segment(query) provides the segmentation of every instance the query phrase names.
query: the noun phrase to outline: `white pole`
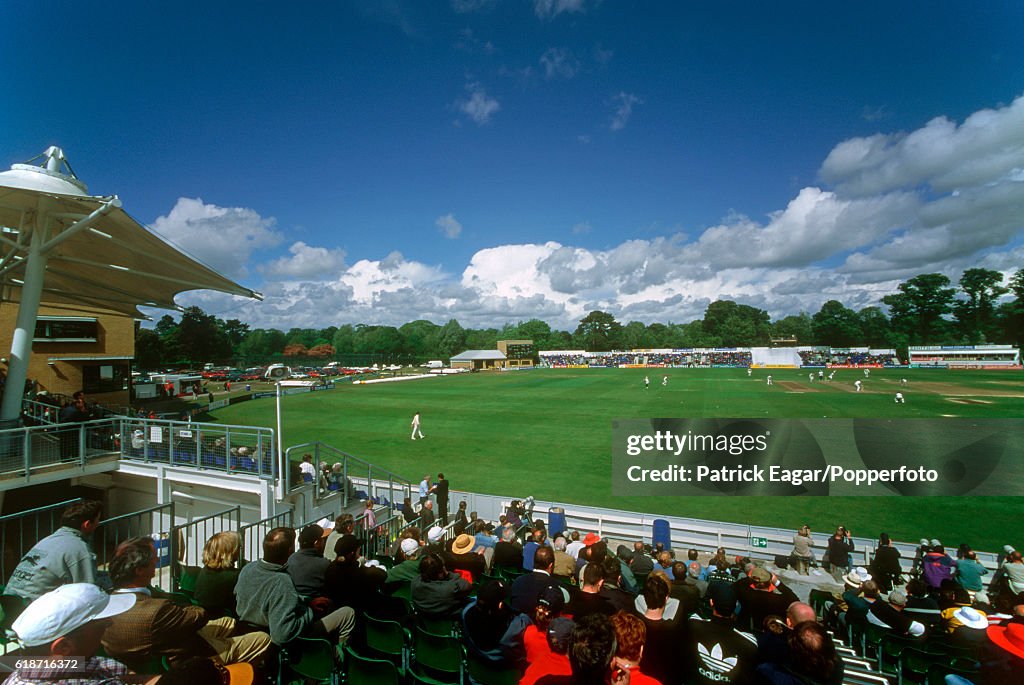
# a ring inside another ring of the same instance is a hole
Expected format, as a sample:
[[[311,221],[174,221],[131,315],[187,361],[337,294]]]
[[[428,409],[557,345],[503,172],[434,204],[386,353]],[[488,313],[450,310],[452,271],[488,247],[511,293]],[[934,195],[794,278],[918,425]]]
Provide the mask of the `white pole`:
[[[279,488],[278,498],[282,500],[284,496],[288,491],[288,479],[290,475],[289,471],[285,468],[283,446],[281,411],[281,401],[282,393],[280,381],[276,382],[276,424],[278,460],[278,469],[279,475],[278,482],[285,484]]]

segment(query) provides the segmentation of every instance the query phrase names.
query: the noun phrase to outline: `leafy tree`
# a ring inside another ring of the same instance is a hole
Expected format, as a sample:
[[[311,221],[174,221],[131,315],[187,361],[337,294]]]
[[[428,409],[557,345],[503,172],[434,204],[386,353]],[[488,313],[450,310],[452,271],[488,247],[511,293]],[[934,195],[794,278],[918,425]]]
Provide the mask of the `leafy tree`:
[[[182,313],[175,336],[182,357],[196,363],[211,361],[228,361],[232,355],[230,342],[219,321],[215,316],[207,314],[199,307],[188,307]]]
[[[964,339],[973,344],[989,340],[995,332],[995,301],[1010,289],[1002,285],[1003,274],[998,271],[981,268],[972,268],[964,272],[959,283],[967,299],[956,301],[953,307],[959,330]]]
[[[466,332],[456,319],[452,319],[442,327],[439,334],[437,344],[437,349],[440,357],[445,360],[462,352],[467,349],[466,340]]]
[[[355,332],[355,352],[361,354],[374,354],[381,355],[386,359],[390,359],[402,354],[403,339],[397,328],[390,326],[372,326],[358,325]]]
[[[622,326],[615,319],[611,314],[599,310],[595,310],[587,314],[580,322],[574,334],[575,339],[582,348],[588,351],[610,351],[619,345]]]
[[[803,312],[798,315],[790,315],[771,324],[771,336],[775,339],[795,339],[798,345],[804,345],[808,344],[813,340],[812,323],[810,315],[805,312]]]
[[[518,324],[516,337],[519,339],[528,339],[533,340],[535,350],[551,349],[552,329],[547,323],[538,319],[532,319]]]
[[[244,323],[237,319],[231,319],[224,322],[222,326],[224,332],[227,337],[233,353],[237,353],[242,342],[251,330],[249,324]]]
[[[649,349],[654,347],[651,336],[649,336],[647,326],[641,322],[637,321],[631,321],[623,327],[620,333],[620,341],[622,349]]]
[[[670,348],[674,347],[673,342],[673,330],[668,326],[661,323],[651,323],[647,328],[647,334],[648,338],[651,342],[653,347],[658,348]]]
[[[249,333],[239,346],[238,353],[247,363],[255,363],[266,359],[283,352],[286,342],[284,333],[276,329],[256,329]]]
[[[898,286],[899,293],[891,294],[882,298],[882,302],[890,307],[890,318],[896,330],[908,333],[913,343],[932,343],[941,342],[948,331],[948,324],[943,317],[951,311],[955,289],[947,287],[950,283],[949,278],[939,273],[919,274]]]
[[[337,328],[332,339],[332,343],[337,355],[350,354],[354,353],[355,349],[355,328],[350,324],[346,324]]]
[[[135,336],[135,364],[137,368],[151,370],[159,369],[163,364],[163,342],[155,330],[143,328],[136,323]]]
[[[441,327],[427,320],[417,320],[403,325],[398,329],[404,339],[404,351],[418,359],[425,359],[433,355]]]
[[[869,306],[860,310],[857,314],[864,344],[874,348],[896,347],[888,319],[879,307]]]
[[[767,312],[747,305],[741,305],[729,300],[718,300],[710,304],[706,310],[702,325],[704,332],[721,340],[721,344],[727,346],[746,346],[767,344],[770,339],[770,318]]]
[[[862,343],[862,334],[859,317],[854,311],[846,307],[836,300],[829,300],[823,304],[820,310],[812,318],[812,327],[815,343],[821,345],[828,345],[836,347],[848,347]]]
[[[491,350],[496,349],[497,341],[499,338],[499,330],[493,329],[471,329],[466,332],[466,349],[486,349]]]

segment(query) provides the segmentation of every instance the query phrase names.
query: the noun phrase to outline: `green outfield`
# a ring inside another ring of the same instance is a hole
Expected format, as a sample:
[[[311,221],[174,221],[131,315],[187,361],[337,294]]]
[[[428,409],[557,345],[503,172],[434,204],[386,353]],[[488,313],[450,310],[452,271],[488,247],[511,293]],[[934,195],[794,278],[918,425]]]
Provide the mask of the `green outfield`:
[[[602,506],[617,509],[794,528],[806,523],[819,532],[844,524],[857,535],[872,536],[883,530],[901,541],[936,537],[953,546],[965,541],[978,549],[995,550],[1008,543],[1021,547],[1019,523],[1024,512],[1024,497],[612,497],[611,492],[611,421],[615,418],[855,418],[922,417],[1017,418],[1024,416],[1024,375],[1019,371],[873,370],[866,380],[860,370],[837,369],[833,382],[808,381],[809,370],[756,370],[750,378],[745,369],[537,369],[532,371],[467,374],[437,378],[363,385],[340,385],[336,390],[287,396],[283,401],[283,432],[286,445],[319,440],[416,481],[425,473],[443,471],[456,489]],[[270,399],[241,403],[215,412],[214,420],[221,423],[274,426],[275,402]],[[422,413],[424,440],[410,441],[410,419],[417,410]],[[897,390],[906,395],[906,405],[893,403]],[[853,382],[861,379],[864,392],[856,393]],[[643,376],[651,377],[650,389],[644,390]],[[770,372],[775,384],[769,388],[764,380]],[[670,377],[666,388],[660,384],[665,374]]]

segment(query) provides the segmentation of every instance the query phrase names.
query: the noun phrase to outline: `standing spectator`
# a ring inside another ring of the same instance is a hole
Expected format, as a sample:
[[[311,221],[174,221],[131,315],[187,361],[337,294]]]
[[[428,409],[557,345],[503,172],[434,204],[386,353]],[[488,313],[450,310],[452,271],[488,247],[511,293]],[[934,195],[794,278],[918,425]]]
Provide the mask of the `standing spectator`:
[[[425,474],[418,487],[419,497],[419,503],[422,507],[429,500],[429,496],[432,490],[430,479],[430,474]]]
[[[130,679],[131,672],[124,664],[109,658],[96,656],[101,646],[101,640],[110,623],[109,619],[129,610],[136,603],[136,595],[108,595],[91,583],[70,583],[48,592],[33,601],[13,623],[12,629],[23,646],[22,656],[30,658],[63,657],[74,655],[81,657],[80,670],[73,682],[77,685],[122,685]],[[18,669],[6,679],[5,685],[52,685],[67,681],[69,671],[65,668],[40,666],[32,669]]]
[[[286,571],[285,566],[292,554],[295,542],[295,531],[290,528],[275,528],[268,532],[263,542],[263,559],[248,563],[241,571],[235,590],[239,619],[253,625],[266,627],[274,644],[281,646],[301,635],[313,637],[335,637],[340,645],[346,642],[355,625],[354,611],[348,607],[338,609],[315,621],[313,611],[299,595]]]
[[[100,502],[93,500],[82,500],[65,507],[61,517],[61,527],[52,534],[41,540],[24,555],[14,570],[3,592],[4,596],[15,596],[27,601],[34,600],[66,583],[96,583],[96,558],[91,547],[91,537],[99,524],[102,507]],[[4,607],[8,612],[13,607],[13,603],[4,602]]]
[[[194,591],[194,600],[214,618],[235,613],[235,603],[234,590],[239,572],[235,565],[240,555],[240,536],[232,530],[214,534],[206,543],[203,552],[203,566],[198,575]]]
[[[833,536],[829,538],[828,545],[829,562],[831,566],[831,574],[838,584],[843,582],[843,577],[850,567],[850,555],[855,549],[850,532],[843,526],[839,526]]]
[[[810,527],[804,524],[798,531],[793,540],[793,548],[791,552],[791,556],[794,569],[799,575],[809,575],[809,568],[814,558],[812,550],[813,544]]]
[[[433,502],[428,499],[423,504],[423,506],[420,511],[420,525],[424,528],[428,528],[434,525],[436,521],[436,516],[433,510]]]
[[[869,570],[872,576],[878,584],[882,592],[889,592],[895,585],[900,584],[902,568],[900,562],[901,555],[898,549],[894,547],[888,534],[884,532],[879,535],[879,545],[875,552],[874,557],[870,565]]]
[[[433,489],[438,509],[437,514],[442,526],[446,526],[448,522],[449,494],[449,482],[445,477],[443,473],[437,473],[438,480]]]

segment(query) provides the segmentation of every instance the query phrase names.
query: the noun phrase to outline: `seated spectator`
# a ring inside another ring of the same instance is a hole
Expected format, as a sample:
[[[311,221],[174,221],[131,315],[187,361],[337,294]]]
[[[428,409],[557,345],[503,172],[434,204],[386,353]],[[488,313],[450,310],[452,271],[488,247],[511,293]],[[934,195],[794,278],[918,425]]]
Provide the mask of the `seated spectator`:
[[[670,581],[674,579],[672,571],[672,565],[674,562],[671,551],[661,551],[658,554],[655,566],[654,567],[654,571],[662,571]]]
[[[401,511],[405,523],[411,523],[417,519],[418,515],[413,508],[411,501],[411,497],[406,497],[404,499]]]
[[[545,676],[571,676],[572,672],[567,652],[570,637],[575,626],[575,622],[563,616],[551,620],[546,630],[542,630],[532,623],[524,630],[523,636],[527,667],[518,685],[532,685]]]
[[[634,593],[628,591],[622,587],[623,581],[621,573],[622,565],[620,561],[607,554],[602,562],[593,564],[602,570],[604,581],[599,594],[608,601],[615,610],[632,611],[636,597]]]
[[[706,580],[706,572],[703,567],[699,562],[699,552],[695,549],[692,548],[687,550],[687,559],[686,566],[688,570],[694,563],[697,566],[699,573],[697,577],[702,580]]]
[[[1012,622],[1005,625],[988,627],[987,632],[989,643],[983,659],[979,683],[1012,683],[1024,670],[1024,622]]]
[[[769,662],[760,664],[756,671],[762,682],[771,685],[831,685],[842,682],[842,662],[836,650],[833,640],[823,626],[812,620],[798,623],[788,634],[787,639],[789,658],[785,663]]]
[[[566,578],[572,577],[575,570],[576,560],[566,552],[567,546],[566,537],[560,536],[555,538],[553,545],[555,562],[554,565],[553,575]]]
[[[937,613],[939,609],[938,601],[928,595],[928,588],[924,581],[919,579],[913,579],[907,583],[905,590],[907,595],[907,608],[916,610],[933,611]]]
[[[312,461],[312,454],[304,454],[299,465],[301,472],[303,483],[313,483],[316,478],[316,469]]]
[[[706,584],[698,578],[700,570],[698,564],[694,569],[692,578],[685,562],[678,561],[673,564],[673,574],[675,578],[671,583],[670,596],[680,602],[681,617],[685,618],[699,610],[701,595],[696,583],[703,583],[706,589]]]
[[[60,528],[34,545],[19,561],[3,591],[3,595],[21,598],[22,602],[4,602],[3,607],[7,616],[14,616],[26,602],[34,600],[66,583],[96,583],[96,559],[91,546],[92,535],[99,524],[102,506],[100,502],[93,500],[82,500],[71,504],[62,511]]]
[[[468,534],[464,533],[457,536],[452,542],[449,550],[444,555],[446,566],[453,571],[465,571],[470,574],[473,583],[478,581],[488,568],[482,550],[476,552],[475,538]]]
[[[1006,559],[1000,569],[1001,573],[1006,579],[1010,594],[1019,599],[1024,599],[1024,558],[1020,551],[1014,550],[1008,554]]]
[[[986,575],[988,571],[981,563],[977,561],[977,553],[969,549],[965,554],[965,558],[956,560],[955,573],[955,580],[972,595],[977,592],[981,591],[983,588],[982,576]]]
[[[402,540],[400,544],[400,562],[387,571],[386,586],[409,582],[419,575],[420,556],[423,548],[416,539],[410,537]]]
[[[240,571],[235,567],[240,555],[240,536],[234,531],[224,531],[214,535],[206,542],[203,552],[203,566],[197,577],[194,592],[194,600],[207,611],[208,615],[214,618],[235,613],[235,605],[234,588]]]
[[[946,554],[943,545],[935,545],[922,557],[922,577],[929,587],[936,590],[940,588],[943,581],[952,577],[955,562]]]
[[[636,578],[630,565],[632,559],[632,555],[628,547],[624,545],[619,545],[616,550],[615,558],[619,564],[619,572],[620,578],[618,584],[625,590],[633,595],[637,594],[639,591]]]
[[[331,562],[324,555],[324,546],[326,541],[324,528],[316,524],[311,524],[302,529],[298,536],[299,548],[288,560],[286,568],[288,574],[291,578],[296,590],[300,595],[311,598],[321,596],[324,591],[325,573]]]
[[[495,579],[487,582],[480,589],[477,595],[462,612],[462,635],[470,652],[489,663],[514,666],[520,661],[523,655],[519,647],[525,629],[536,627],[525,614],[514,612],[507,604],[508,587],[504,581]]]
[[[858,567],[844,576],[845,589],[842,595],[842,608],[844,612],[840,619],[840,623],[844,628],[851,623],[860,623],[864,621],[871,605],[877,600],[879,593],[877,585],[863,567]]]
[[[987,641],[987,635],[986,631],[989,625],[988,617],[982,612],[970,606],[964,606],[957,609],[946,623],[946,629],[949,634],[948,639],[950,643],[969,647],[979,647]]]
[[[915,637],[921,637],[925,631],[925,626],[904,612],[907,604],[907,596],[903,590],[895,589],[889,593],[887,600],[883,601],[879,600],[871,604],[865,618],[870,623],[890,630],[897,635]]]
[[[354,611],[349,607],[342,607],[315,621],[312,610],[297,592],[285,567],[294,550],[295,534],[294,529],[281,527],[270,530],[263,540],[263,558],[249,563],[241,570],[235,590],[239,620],[252,625],[267,628],[273,643],[279,646],[284,645],[300,635],[335,640],[340,644],[345,644],[355,625]]]
[[[740,625],[747,625],[760,630],[767,615],[784,616],[791,603],[798,601],[797,595],[769,571],[761,567],[754,567],[750,572],[749,576],[736,582],[734,587],[740,606]]]
[[[44,594],[29,604],[13,623],[12,629],[23,646],[19,655],[28,658],[62,658],[73,656],[81,657],[80,672],[74,675],[75,685],[121,685],[130,680],[131,671],[123,664],[110,658],[96,656],[99,651],[103,634],[110,624],[110,619],[131,609],[136,601],[136,594],[107,595],[92,583],[72,583],[63,585]],[[68,670],[59,666],[51,668],[42,666],[32,669],[18,669],[7,678],[6,685],[51,685],[68,681]]]
[[[442,557],[438,554],[430,552],[420,562],[420,575],[411,581],[411,600],[416,611],[429,617],[455,617],[464,605],[472,589],[472,585],[457,573],[449,572]]]
[[[724,683],[747,683],[751,681],[757,662],[757,649],[755,636],[736,629],[734,620],[737,600],[732,584],[712,582],[709,586],[709,594],[712,616],[708,621],[695,617],[688,620],[690,635],[686,648],[689,652],[681,661],[690,671],[690,678],[687,682],[702,685],[720,685]]]
[[[552,548],[545,546],[538,546],[534,556],[533,571],[520,576],[514,580],[511,586],[509,602],[512,609],[529,615],[533,614],[537,601],[543,590],[549,587],[558,585],[551,575],[554,563],[554,554]]]
[[[630,613],[619,611],[610,618],[615,630],[617,647],[614,659],[615,666],[629,672],[629,685],[661,685],[659,681],[643,672],[640,667],[647,635],[646,625],[642,619]]]
[[[477,549],[482,551],[488,570],[493,564],[494,550],[499,539],[493,534],[494,528],[493,524],[480,520],[470,523],[470,527],[473,531],[474,538]]]
[[[719,548],[716,552],[715,556],[710,561],[707,569],[708,573],[707,579],[709,583],[714,582],[726,582],[730,583],[734,582],[735,578],[731,571],[731,566],[724,548]]]
[[[586,545],[582,542],[579,530],[575,530],[570,533],[565,552],[575,560],[578,559],[579,553]]]
[[[599,613],[610,616],[617,611],[611,603],[606,596],[599,594],[604,582],[603,568],[595,564],[589,564],[584,568],[582,585],[579,592],[575,593],[565,611],[577,621],[592,613]]]
[[[642,594],[637,600],[637,609],[646,628],[646,642],[640,662],[640,669],[646,674],[664,683],[681,683],[685,670],[684,663],[679,654],[680,646],[686,643],[687,622],[674,615],[678,607],[678,601],[669,598],[669,582],[662,573],[654,572],[646,579]]]
[[[881,591],[886,592],[890,591],[894,585],[900,583],[902,570],[900,560],[901,556],[899,550],[893,546],[889,534],[882,532],[879,537],[879,543],[869,568],[870,573],[878,584]]]
[[[523,559],[523,547],[517,540],[514,528],[510,527],[506,527],[503,532],[501,540],[496,543],[491,566],[496,567],[512,569],[522,569]]]
[[[536,681],[537,685],[560,685],[564,683],[581,684],[626,685],[628,681],[628,673],[622,669],[614,669],[613,660],[616,649],[616,641],[614,628],[609,618],[601,615],[591,615],[576,623],[569,637],[568,648],[571,676],[547,675]]]
[[[165,599],[153,597],[148,587],[155,576],[157,556],[151,537],[136,537],[121,543],[108,567],[116,594],[135,594],[137,599],[133,607],[115,617],[103,636],[103,645],[106,653],[138,671],[154,658],[167,657],[172,663],[196,656],[215,658],[222,663],[259,662],[270,646],[270,637],[259,631],[236,635],[236,621],[228,616],[211,621],[203,608],[195,606],[178,606]]]
[[[645,552],[643,544],[640,540],[634,543],[634,548],[632,556],[631,567],[634,575],[641,575],[645,576],[650,574],[654,569],[654,563],[651,557]]]
[[[445,529],[437,525],[427,528],[426,551],[441,555],[443,556],[446,552],[445,545]]]
[[[537,549],[542,546],[551,546],[546,537],[546,530],[541,526],[536,526],[532,531],[530,540],[526,542],[523,548],[523,569],[529,571],[533,571],[533,560]]]
[[[342,514],[335,519],[333,528],[328,535],[323,548],[323,557],[329,561],[334,561],[334,550],[338,541],[343,535],[354,534],[355,526],[355,522],[354,517],[350,514]]]
[[[330,562],[324,573],[324,587],[326,594],[335,606],[351,607],[355,612],[362,612],[369,608],[375,593],[383,587],[388,575],[384,569],[378,566],[364,566],[360,564],[361,541],[353,535],[346,535],[341,538],[336,545],[334,562]]]

